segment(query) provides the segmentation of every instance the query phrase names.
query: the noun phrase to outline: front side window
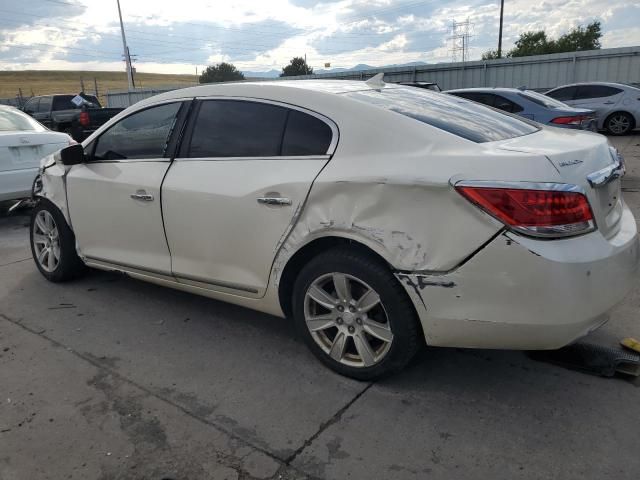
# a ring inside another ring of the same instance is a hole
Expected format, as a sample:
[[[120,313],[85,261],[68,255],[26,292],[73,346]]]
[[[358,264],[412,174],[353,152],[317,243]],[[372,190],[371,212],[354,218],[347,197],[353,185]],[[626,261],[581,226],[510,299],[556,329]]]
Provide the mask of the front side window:
[[[602,98],[612,96],[622,92],[622,90],[614,87],[598,85],[583,85],[578,87],[575,99],[579,99]]]
[[[181,106],[181,102],[177,102],[149,108],[135,113],[121,120],[111,127],[98,138],[93,155],[93,160],[151,159],[164,157],[171,132],[175,124],[178,112]]]
[[[547,95],[557,100],[562,101],[566,101],[574,99],[577,88],[578,87],[572,86],[568,87],[564,87],[547,93]]]
[[[401,88],[383,88],[385,89],[345,93],[344,95],[355,100],[393,111],[447,132],[477,143],[505,140],[537,132],[539,128],[534,125],[516,117],[504,114],[467,100],[424,90]]]
[[[36,112],[38,108],[38,106],[40,99],[39,97],[38,97],[30,99],[24,106],[24,111],[29,114],[32,114]]]
[[[52,102],[52,98],[50,97],[41,97],[39,104],[38,110],[37,111],[41,113],[48,113],[51,109]]]
[[[45,127],[31,117],[17,110],[7,109],[0,108],[0,132],[13,131],[46,131]]]

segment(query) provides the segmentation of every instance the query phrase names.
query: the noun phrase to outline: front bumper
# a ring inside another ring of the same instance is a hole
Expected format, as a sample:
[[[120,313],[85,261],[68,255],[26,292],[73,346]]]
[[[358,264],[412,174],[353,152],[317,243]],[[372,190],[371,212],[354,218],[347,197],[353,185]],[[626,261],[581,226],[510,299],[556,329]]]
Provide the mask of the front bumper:
[[[428,344],[436,346],[511,349],[555,349],[565,345],[597,328],[608,320],[608,313],[637,283],[640,258],[640,246],[635,221],[631,212],[625,204],[620,229],[614,237],[606,239],[598,231],[580,237],[558,240],[537,240],[503,232],[463,265],[452,272],[443,274],[403,273],[396,274],[416,306]]]

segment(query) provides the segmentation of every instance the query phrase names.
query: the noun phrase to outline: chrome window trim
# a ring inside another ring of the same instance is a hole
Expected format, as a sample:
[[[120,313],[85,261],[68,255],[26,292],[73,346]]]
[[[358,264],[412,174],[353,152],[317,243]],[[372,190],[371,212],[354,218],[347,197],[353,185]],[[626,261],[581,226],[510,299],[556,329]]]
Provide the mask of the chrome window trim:
[[[556,191],[580,193],[586,195],[585,189],[581,186],[573,184],[550,182],[509,181],[475,180],[464,180],[454,181],[450,179],[450,185],[454,187],[466,187],[505,188],[505,189],[510,188],[534,190],[539,190]]]
[[[138,159],[124,159],[102,160],[91,160],[82,164],[85,165],[103,164],[110,163],[147,163],[151,162],[162,163],[171,163],[171,159],[162,157],[163,158]]]
[[[329,155],[309,155],[307,156],[266,156],[244,157],[178,157],[174,160],[177,162],[204,161],[213,161],[211,160],[220,161],[267,161],[274,160],[278,161],[295,160],[328,160],[332,157]]]
[[[335,152],[339,139],[339,129],[336,123],[328,117],[318,112],[293,104],[280,101],[256,97],[232,96],[215,95],[213,96],[198,96],[194,98],[199,101],[216,100],[230,100],[251,102],[268,104],[299,111],[312,116],[322,121],[330,127],[332,131],[332,139],[325,155],[332,156]],[[209,158],[241,158],[239,157],[206,157]],[[244,157],[247,158],[266,158],[264,157]],[[283,158],[275,156],[269,158]],[[319,155],[312,155],[316,157]],[[297,156],[294,158],[301,158]]]

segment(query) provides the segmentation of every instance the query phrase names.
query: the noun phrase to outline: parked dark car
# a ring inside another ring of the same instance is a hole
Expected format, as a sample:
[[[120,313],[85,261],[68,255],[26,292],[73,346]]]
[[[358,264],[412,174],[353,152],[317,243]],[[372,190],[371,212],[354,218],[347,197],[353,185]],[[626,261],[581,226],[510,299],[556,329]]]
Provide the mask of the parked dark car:
[[[410,82],[404,81],[406,82],[399,82],[400,85],[409,86],[426,89],[438,92],[441,92],[441,89],[437,83],[433,82],[429,82],[419,81]]]
[[[73,104],[72,99],[78,95],[58,95],[36,96],[28,100],[23,108],[24,112],[30,115],[51,130],[65,132],[80,143],[103,124],[124,109],[118,108],[103,108],[97,98],[93,95],[79,94],[85,101],[80,105]]]
[[[466,89],[450,90],[446,93],[487,105],[494,108],[518,115],[543,124],[557,127],[595,131],[597,127],[597,120],[594,110],[581,108],[575,108],[549,97],[531,90],[511,88],[468,88]]]

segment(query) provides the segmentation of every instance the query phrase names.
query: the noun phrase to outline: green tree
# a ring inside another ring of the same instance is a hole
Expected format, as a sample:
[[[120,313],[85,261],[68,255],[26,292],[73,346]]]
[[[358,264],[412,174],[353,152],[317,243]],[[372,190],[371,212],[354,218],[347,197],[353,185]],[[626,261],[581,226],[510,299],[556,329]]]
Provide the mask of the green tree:
[[[515,47],[507,53],[507,57],[518,57],[536,55],[551,53],[555,52],[554,47],[552,44],[553,40],[549,41],[545,31],[541,30],[536,32],[530,31],[521,34],[519,38],[515,43]]]
[[[313,72],[313,68],[309,67],[304,58],[300,57],[294,57],[287,66],[283,67],[280,77],[292,76],[312,74]]]
[[[498,51],[496,50],[491,50],[484,52],[482,55],[482,60],[492,60],[500,58],[498,55]]]
[[[507,57],[516,57],[554,53],[570,52],[581,50],[593,50],[602,48],[600,40],[602,36],[601,22],[597,21],[593,21],[585,27],[581,26],[576,27],[569,32],[561,36],[556,40],[548,38],[544,30],[536,31],[531,31],[523,33],[516,42],[514,48],[508,52]]]
[[[224,62],[223,62],[213,66],[207,67],[202,73],[199,78],[200,83],[211,83],[231,81],[244,80],[245,78],[242,72],[238,71],[234,65]]]
[[[585,27],[581,26],[576,27],[568,33],[561,36],[555,42],[555,52],[564,52],[584,50],[593,50],[601,48],[600,38],[602,37],[601,24],[599,21],[594,21]]]

